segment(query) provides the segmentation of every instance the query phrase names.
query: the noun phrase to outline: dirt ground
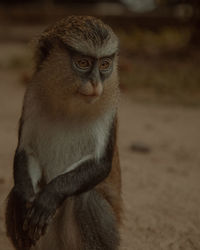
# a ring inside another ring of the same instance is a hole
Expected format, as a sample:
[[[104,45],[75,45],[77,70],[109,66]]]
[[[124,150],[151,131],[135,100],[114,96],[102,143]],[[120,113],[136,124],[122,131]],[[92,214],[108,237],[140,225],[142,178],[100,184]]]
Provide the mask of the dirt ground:
[[[119,112],[119,119],[120,123],[119,132],[119,144],[121,159],[123,182],[124,216],[124,228],[122,231],[122,250],[200,250],[200,152],[200,108],[177,106],[166,106],[158,104],[140,103],[133,102],[126,96],[122,96]],[[12,184],[12,164],[14,152],[17,141],[17,125],[21,109],[22,100],[24,92],[24,86],[19,83],[19,70],[4,69],[0,75],[0,196],[0,250],[9,250],[13,249],[6,237],[4,222],[4,210],[6,197]],[[12,46],[6,44],[0,47],[0,61],[7,58],[5,48],[12,50]],[[134,145],[148,147],[146,152],[132,148]]]

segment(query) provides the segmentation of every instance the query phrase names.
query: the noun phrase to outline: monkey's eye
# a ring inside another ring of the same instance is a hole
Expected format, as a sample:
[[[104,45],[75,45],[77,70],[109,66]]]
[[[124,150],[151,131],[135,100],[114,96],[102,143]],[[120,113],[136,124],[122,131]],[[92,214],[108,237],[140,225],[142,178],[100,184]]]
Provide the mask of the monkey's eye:
[[[99,67],[100,71],[107,71],[111,68],[112,64],[112,60],[109,58],[104,58],[100,60]]]
[[[86,58],[80,58],[75,60],[75,64],[77,68],[85,71],[89,69],[90,69],[90,68],[92,64],[91,60],[90,60]]]

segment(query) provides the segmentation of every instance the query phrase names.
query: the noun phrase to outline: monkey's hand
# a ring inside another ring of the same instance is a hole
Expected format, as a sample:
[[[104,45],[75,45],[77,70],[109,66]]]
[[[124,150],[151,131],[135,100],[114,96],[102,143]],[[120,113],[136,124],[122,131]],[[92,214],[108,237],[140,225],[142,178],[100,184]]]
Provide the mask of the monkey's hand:
[[[11,237],[15,244],[19,249],[29,249],[31,245],[32,245],[31,240],[28,236],[23,230],[23,225],[26,213],[31,204],[31,203],[34,198],[34,193],[32,189],[27,188],[26,190],[23,190],[18,186],[16,184],[9,195],[8,200],[7,220],[6,218],[8,224],[8,220],[10,225],[8,229],[7,228],[8,233]]]
[[[56,210],[59,205],[59,199],[54,193],[44,189],[41,193],[39,193],[26,215],[25,222],[24,220],[23,230],[27,232],[33,243],[34,246],[36,243],[40,238],[46,231],[47,227],[56,211]]]

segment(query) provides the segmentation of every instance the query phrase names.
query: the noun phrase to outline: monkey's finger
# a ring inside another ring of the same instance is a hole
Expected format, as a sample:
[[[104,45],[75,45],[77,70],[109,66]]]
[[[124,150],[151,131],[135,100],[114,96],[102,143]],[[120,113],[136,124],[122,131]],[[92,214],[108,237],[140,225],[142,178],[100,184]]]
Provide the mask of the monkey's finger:
[[[39,219],[39,221],[37,221],[37,224],[35,228],[34,235],[35,236],[33,236],[35,240],[39,240],[40,236],[41,238],[42,233],[47,221],[50,214],[51,213],[47,213],[43,211],[44,212],[41,212]]]
[[[28,229],[28,223],[29,225],[28,220],[27,218],[26,218],[23,225],[23,231],[27,231]]]
[[[42,235],[42,231],[44,227],[44,221],[43,223],[39,222],[39,226],[38,224],[36,231],[35,232],[35,237],[38,241],[39,239]]]
[[[40,219],[42,215],[42,213],[40,212],[35,212],[32,217],[29,224],[29,237],[35,241],[36,239],[37,241],[37,228],[39,224]]]
[[[37,228],[35,231],[34,236],[35,241],[38,241],[39,240],[41,236],[40,229]]]
[[[29,249],[31,247],[32,243],[32,242],[27,236],[24,240],[23,245],[25,249]]]
[[[41,235],[44,235],[46,233],[48,226],[47,222],[43,227],[41,231]]]
[[[40,226],[39,227],[39,223],[35,229],[34,234],[34,238],[37,242],[41,236],[41,230],[42,230]]]
[[[23,247],[23,244],[21,239],[18,239],[18,245],[20,249]]]
[[[25,217],[25,220],[23,224],[23,230],[26,231],[30,228],[29,227],[30,220],[34,212],[34,208],[30,208],[27,213]]]
[[[36,241],[34,239],[30,239],[31,243],[31,245],[35,246],[36,245]]]
[[[13,221],[13,225],[14,223],[13,227],[15,235],[16,242],[17,240],[18,242],[19,236],[19,232],[18,227],[19,229],[19,223],[17,223],[16,218],[18,218],[16,214],[16,212],[14,209],[13,219],[12,217]]]
[[[28,229],[29,224],[29,220],[26,216],[23,224],[23,231],[27,231]]]
[[[33,205],[28,211],[26,216],[27,218],[31,218],[35,212],[35,208]]]
[[[47,219],[45,225],[43,226],[41,234],[44,235],[46,233],[48,226],[51,222],[53,218],[53,215],[50,215]]]
[[[45,212],[40,218],[40,219],[35,232],[35,237],[37,240],[42,236],[44,231],[48,224],[47,223],[49,216],[50,218],[50,213],[46,214]]]
[[[40,235],[41,236],[45,234],[47,230],[49,223],[45,222],[43,225],[38,228],[38,232]]]
[[[31,241],[28,237],[24,237],[20,240],[20,244],[19,247],[20,245],[19,249],[27,250],[30,249],[31,245],[32,245]]]
[[[30,201],[26,202],[26,209],[30,209],[32,206],[32,202],[28,202]]]

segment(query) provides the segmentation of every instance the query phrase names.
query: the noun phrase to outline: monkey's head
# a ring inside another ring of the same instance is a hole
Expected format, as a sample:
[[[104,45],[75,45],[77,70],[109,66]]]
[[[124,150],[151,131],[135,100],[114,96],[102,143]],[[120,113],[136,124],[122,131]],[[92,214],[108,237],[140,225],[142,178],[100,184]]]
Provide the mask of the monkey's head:
[[[44,31],[39,40],[36,51],[36,78],[39,83],[39,96],[46,101],[46,105],[54,109],[55,112],[59,112],[70,111],[75,114],[78,112],[84,114],[88,112],[97,112],[97,109],[105,110],[109,107],[116,106],[117,100],[119,95],[117,66],[118,56],[118,40],[111,28],[98,19],[86,16],[71,16],[58,22],[53,26]]]

